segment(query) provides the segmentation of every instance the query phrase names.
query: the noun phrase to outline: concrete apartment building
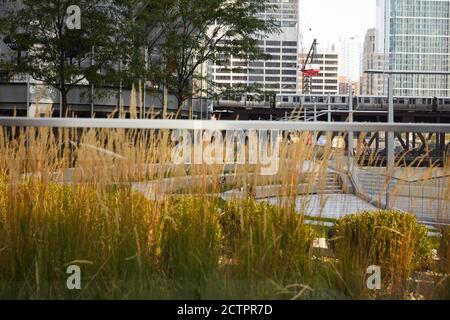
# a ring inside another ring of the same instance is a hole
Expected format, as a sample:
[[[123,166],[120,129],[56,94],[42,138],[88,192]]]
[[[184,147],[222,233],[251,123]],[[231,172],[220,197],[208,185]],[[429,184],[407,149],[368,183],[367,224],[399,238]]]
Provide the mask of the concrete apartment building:
[[[339,76],[339,95],[349,95],[351,91],[353,95],[359,95],[360,93],[360,82],[358,81],[353,81],[345,76]]]
[[[317,54],[316,60],[314,64],[320,66],[321,73],[312,79],[311,94],[328,95],[336,95],[339,93],[338,76],[339,54],[333,51],[325,51]],[[302,74],[299,70],[298,79],[298,94],[302,94],[303,78]],[[299,65],[303,64],[306,58],[306,54],[299,54]]]
[[[378,53],[384,53],[387,59],[386,66],[389,70],[426,71],[450,71],[450,0],[377,0],[377,20],[376,49]],[[395,75],[394,80],[394,94],[404,96],[450,96],[450,76],[442,75]]]
[[[265,61],[246,61],[238,57],[230,56],[225,64],[221,65],[212,65],[209,69],[211,73],[212,80],[217,84],[221,86],[235,87],[239,85],[257,85],[263,90],[280,94],[297,94],[298,53],[299,22],[299,0],[273,0],[269,3],[275,6],[275,10],[268,12],[261,12],[258,16],[262,19],[274,19],[281,29],[281,33],[269,35],[269,37],[259,41],[259,45],[263,51],[271,56],[269,60]]]
[[[360,81],[361,70],[362,50],[362,42],[359,36],[348,37],[340,38],[338,43],[336,47],[339,55],[339,75],[344,76],[352,81]]]
[[[367,31],[363,47],[362,72],[360,84],[360,90],[362,95],[367,95],[372,96],[379,95],[383,95],[387,94],[386,78],[384,75],[374,74],[369,74],[364,71],[371,70],[384,70],[385,66],[384,55],[376,52],[376,29],[372,28]]]

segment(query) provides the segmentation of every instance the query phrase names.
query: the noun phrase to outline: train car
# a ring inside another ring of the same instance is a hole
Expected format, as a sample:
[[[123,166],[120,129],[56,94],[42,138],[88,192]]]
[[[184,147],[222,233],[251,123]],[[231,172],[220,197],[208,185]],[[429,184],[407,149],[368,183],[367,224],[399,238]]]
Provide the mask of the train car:
[[[410,99],[405,97],[394,97],[394,110],[399,111],[409,111],[410,109]]]
[[[326,110],[329,108],[332,110],[339,110],[348,109],[349,101],[349,96],[345,95],[330,95],[324,96],[310,95],[302,96],[302,106],[309,108],[314,107],[318,110]]]
[[[224,96],[214,101],[214,108],[240,108],[244,109],[261,108],[271,108],[275,104],[271,101],[269,96],[266,101],[255,95],[241,94],[243,95]]]
[[[214,108],[243,108],[247,109],[258,108],[277,108],[279,109],[314,108],[318,110],[325,110],[329,108],[332,110],[348,110],[350,99],[349,95],[313,95],[279,94],[273,97],[268,97],[264,100],[254,95],[244,94],[243,95],[225,96],[214,102]],[[406,97],[398,96],[394,98],[394,108],[397,111],[414,112],[450,112],[450,97]],[[353,110],[376,111],[387,111],[389,104],[387,96],[355,96],[353,99]]]
[[[433,105],[436,105],[436,101],[435,98],[429,97],[403,97],[394,97],[394,110],[399,111],[408,111],[412,112],[419,111],[433,111]],[[387,97],[367,96],[358,96],[357,99],[357,109],[362,110],[381,110],[386,111],[388,110],[389,102]]]
[[[423,111],[432,111],[433,107],[433,98],[431,97],[410,97],[408,98],[409,102],[409,106],[408,111],[412,112]]]
[[[214,100],[213,106],[215,109],[220,108],[243,108],[244,106],[244,102],[242,98],[242,96],[238,95],[236,96],[225,96],[221,97],[218,99]]]
[[[439,112],[450,112],[450,97],[445,97],[447,98],[442,98],[438,99],[438,103],[437,110]]]
[[[335,95],[331,96],[330,97],[330,103],[332,107],[341,107],[345,105],[348,105],[349,101],[349,96],[343,95]]]
[[[283,95],[277,95],[276,102],[276,108],[287,109],[301,108],[305,107],[308,108],[315,107],[319,110],[328,109],[329,104],[333,110],[345,108],[349,101],[349,96],[308,95],[289,95],[285,94]]]
[[[356,98],[357,102],[355,106],[353,107],[357,110],[374,110],[378,111],[379,110],[383,110],[387,109],[388,103],[388,99],[384,97],[372,96],[360,96]]]
[[[301,97],[297,95],[293,95],[283,94],[281,95],[277,95],[276,97],[275,108],[282,109],[293,109],[300,106],[301,104]]]

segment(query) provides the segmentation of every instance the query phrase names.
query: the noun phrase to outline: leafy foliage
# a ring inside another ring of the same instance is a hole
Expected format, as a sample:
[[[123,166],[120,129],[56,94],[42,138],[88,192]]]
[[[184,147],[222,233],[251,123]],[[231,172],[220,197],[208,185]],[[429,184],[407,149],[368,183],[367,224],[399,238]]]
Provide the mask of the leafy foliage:
[[[202,91],[197,83],[205,80],[205,75],[198,69],[207,62],[220,62],[228,59],[232,55],[249,60],[266,57],[257,46],[257,39],[279,30],[272,21],[266,21],[257,17],[258,13],[263,12],[271,8],[267,0],[254,1],[246,0],[227,1],[221,0],[170,0],[164,10],[165,18],[161,25],[163,32],[163,40],[155,49],[159,58],[152,67],[156,81],[165,86],[177,96],[179,108],[186,99]]]
[[[0,60],[3,68],[14,74],[27,74],[36,80],[41,81],[59,90],[61,94],[64,114],[66,112],[68,92],[76,85],[85,83],[96,84],[103,84],[114,73],[123,48],[122,29],[126,24],[123,7],[118,3],[105,0],[97,1],[81,0],[42,1],[36,0],[24,0],[21,7],[13,7],[0,18],[0,33],[5,35],[10,45],[17,53],[17,59],[14,58],[14,52]],[[66,26],[69,15],[66,10],[72,5],[77,5],[81,10],[81,29],[71,29]]]

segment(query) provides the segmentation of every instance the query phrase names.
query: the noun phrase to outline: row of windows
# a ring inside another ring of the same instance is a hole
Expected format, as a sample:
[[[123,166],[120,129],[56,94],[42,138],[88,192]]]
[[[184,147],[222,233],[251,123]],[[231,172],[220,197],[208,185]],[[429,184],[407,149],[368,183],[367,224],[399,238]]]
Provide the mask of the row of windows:
[[[390,52],[404,52],[427,53],[449,53],[449,49],[450,39],[447,37],[416,36],[414,35],[402,35],[396,34],[390,36]],[[450,35],[450,26],[449,28],[449,37]]]
[[[254,61],[253,62],[249,62],[249,66],[252,67],[265,67],[263,66],[274,68],[278,68],[280,67],[280,63],[278,62],[267,62],[264,64],[264,62]],[[297,68],[297,63],[281,63],[281,66],[284,68]]]
[[[248,62],[248,63],[244,61],[236,61],[232,63],[229,61],[221,61],[216,63],[217,66],[226,67],[231,67],[233,64],[233,67],[247,67],[247,66],[251,67],[264,68],[264,66],[268,68],[280,68],[280,66],[284,68],[298,69],[297,68],[298,66],[296,62],[295,63],[291,62],[282,62],[284,63],[270,61],[265,63],[264,62],[256,61]],[[329,70],[331,71],[337,71],[337,67],[336,70],[334,70],[333,68]]]
[[[270,82],[287,82],[296,83],[298,78],[294,77],[274,77],[252,76],[232,76],[234,77],[228,76],[224,76],[220,75],[215,77],[216,82],[217,81],[240,81],[261,82],[265,81]]]
[[[446,33],[448,32],[449,21],[448,18],[435,19],[425,18],[417,18],[413,19],[409,18],[401,18],[395,17],[391,19],[390,24],[392,32],[395,34],[414,34],[427,35],[434,34],[437,30],[440,34],[442,31]]]
[[[275,21],[274,24],[279,27],[296,27],[297,23],[296,21]]]
[[[248,81],[253,82],[261,82],[265,81],[272,82],[291,82],[295,83],[297,80],[297,78],[293,77],[272,77],[254,76],[249,76]]]
[[[298,45],[296,41],[282,41],[266,40],[265,43],[266,46],[274,46],[293,47],[297,47],[297,45]],[[264,45],[264,41],[260,40],[257,44]]]
[[[249,74],[270,74],[275,75],[279,74],[288,75],[297,75],[297,71],[295,70],[290,70],[282,69],[284,70],[276,69],[243,69],[238,72],[239,73],[245,73],[248,71]],[[222,69],[219,70],[220,73]],[[225,72],[228,73],[230,72]]]
[[[445,70],[449,70],[450,54],[446,55],[428,55],[409,53],[394,53],[390,55],[390,65],[394,68],[404,69],[433,70],[440,71]]]
[[[295,61],[297,60],[297,56],[284,56],[280,57],[279,55],[271,55],[269,58],[269,60],[276,60],[291,61]]]
[[[286,94],[291,95],[296,93],[296,85],[288,84],[282,84],[281,86],[278,84],[264,84],[266,85],[261,85],[257,86],[261,89],[272,90],[281,90],[285,90],[280,92],[282,94]],[[233,85],[228,83],[222,83],[218,84],[218,87],[225,88],[229,88],[233,87]]]
[[[331,61],[327,60],[323,61],[318,60],[319,65],[320,64],[329,65],[336,65],[339,63],[336,61]]]
[[[281,90],[293,90],[294,92],[289,91],[285,91],[281,93],[287,94],[291,94],[295,92],[295,91],[297,88],[295,84],[280,84],[282,85],[275,83],[267,83],[264,85],[258,86],[261,88],[277,90],[283,89]],[[222,83],[218,85],[223,88],[228,88],[232,87],[232,84],[228,83]]]
[[[317,84],[321,84],[325,83],[330,84],[338,84],[338,80],[324,79],[326,80],[313,79],[313,83]]]
[[[391,6],[392,10],[397,16],[412,17],[441,17],[448,18],[448,14],[450,11],[450,3],[447,1],[440,1],[418,0],[391,0]]]
[[[323,74],[324,73],[319,73],[318,76],[319,77],[333,78],[337,78],[338,76],[337,72],[335,75],[334,73],[332,74],[327,73]]]
[[[327,59],[331,59],[336,60],[338,59],[338,55],[321,54],[317,54],[316,57],[317,60],[322,59],[320,60]],[[302,55],[305,56],[306,58],[306,55]]]
[[[295,48],[267,48],[265,51],[268,53],[281,53],[279,52],[286,53],[297,53],[297,49]]]
[[[320,86],[315,85],[311,86],[311,89],[316,90],[337,90],[337,87],[335,86]]]

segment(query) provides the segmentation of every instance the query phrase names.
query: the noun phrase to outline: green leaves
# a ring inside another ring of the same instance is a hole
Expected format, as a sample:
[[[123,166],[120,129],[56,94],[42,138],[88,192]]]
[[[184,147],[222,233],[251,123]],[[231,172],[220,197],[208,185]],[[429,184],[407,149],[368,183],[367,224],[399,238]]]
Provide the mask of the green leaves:
[[[261,20],[256,17],[256,13],[263,12],[271,7],[266,0],[258,1],[239,0],[235,1],[213,0],[168,0],[164,15],[167,19],[161,22],[163,39],[155,48],[163,64],[153,65],[154,74],[157,82],[169,88],[177,96],[179,108],[184,101],[194,95],[199,95],[206,91],[206,86],[200,84],[206,81],[205,73],[201,71],[201,66],[208,62],[216,62],[229,55],[239,55],[249,60],[260,58],[264,58],[262,51],[257,47],[255,38],[278,30],[270,21]]]
[[[3,67],[16,73],[25,73],[32,77],[58,89],[63,96],[63,100],[72,87],[87,81],[92,84],[98,84],[108,79],[108,75],[114,70],[114,66],[119,60],[123,43],[122,31],[123,9],[119,4],[115,5],[106,0],[97,1],[81,0],[43,1],[33,0],[25,0],[22,7],[14,7],[0,19],[0,34],[6,34],[11,44],[10,47],[13,51],[7,57],[0,57]],[[67,27],[67,8],[72,5],[77,5],[81,11],[81,30],[71,29]],[[16,54],[14,51],[23,51],[22,55]]]
[[[67,94],[75,85],[86,83],[95,85],[112,84],[127,84],[144,79],[165,87],[177,97],[179,109],[188,98],[208,92],[207,87],[215,90],[214,83],[207,84],[206,63],[226,60],[232,55],[248,60],[267,58],[257,45],[257,39],[278,30],[273,22],[258,19],[257,14],[271,8],[267,0],[254,1],[246,0],[227,1],[223,0],[130,0],[97,1],[85,0],[53,0],[47,1],[25,0],[22,8],[13,8],[0,19],[0,34],[7,34],[6,41],[12,50],[6,57],[0,58],[0,67],[17,74],[24,73],[61,91],[64,106]],[[79,6],[81,13],[81,30],[67,28],[67,8],[71,5]]]

